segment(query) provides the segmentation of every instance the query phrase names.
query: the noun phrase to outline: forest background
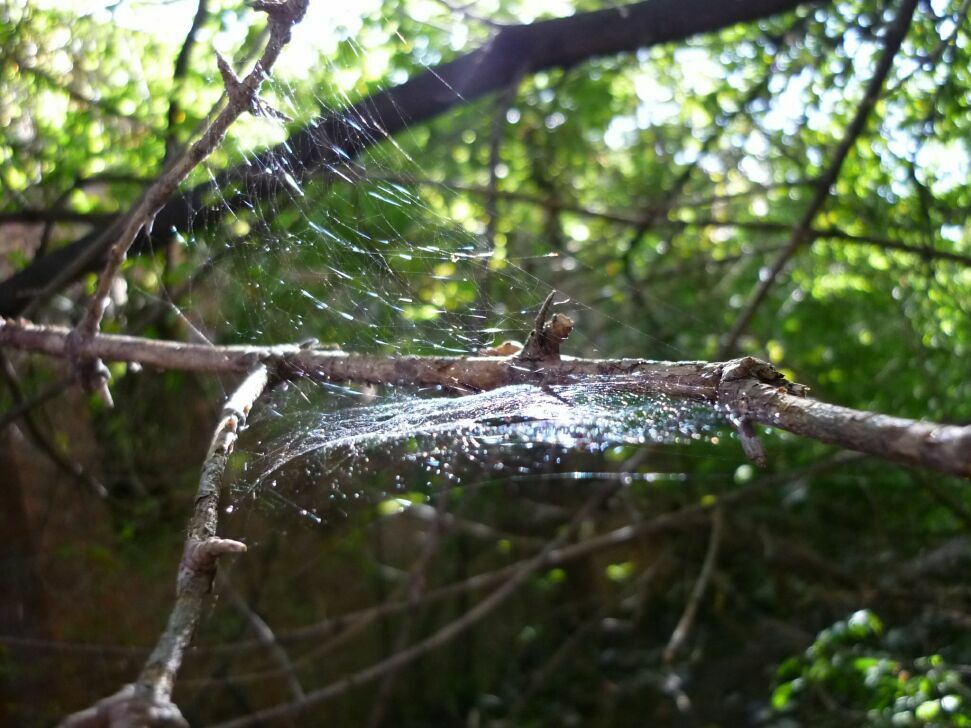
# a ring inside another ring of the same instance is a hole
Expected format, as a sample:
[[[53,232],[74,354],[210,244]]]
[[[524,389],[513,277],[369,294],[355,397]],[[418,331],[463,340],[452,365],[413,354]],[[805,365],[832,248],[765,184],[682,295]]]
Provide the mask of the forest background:
[[[383,356],[475,356],[507,339],[525,340],[546,297],[574,323],[564,356],[720,361],[747,354],[768,361],[819,400],[876,413],[971,427],[971,54],[968,0],[830,2],[651,0],[639,3],[377,0],[346,9],[312,1],[253,102],[139,236],[110,291],[102,332],[215,345],[296,344]],[[971,725],[971,497],[967,480],[763,428],[755,446],[741,424],[675,397],[632,398],[605,381],[577,388],[432,391],[420,382],[294,382],[263,395],[229,462],[219,532],[249,549],[222,561],[172,697],[190,723],[382,725]],[[11,725],[48,725],[134,681],[172,611],[176,571],[212,429],[241,376],[109,362],[112,406],[74,381],[91,384],[90,362],[44,358],[3,340],[0,403],[0,707]],[[265,15],[239,2],[5,3],[0,9],[0,314],[40,325],[73,326],[82,321],[123,216],[197,137],[227,87],[215,48],[244,76],[267,43]]]

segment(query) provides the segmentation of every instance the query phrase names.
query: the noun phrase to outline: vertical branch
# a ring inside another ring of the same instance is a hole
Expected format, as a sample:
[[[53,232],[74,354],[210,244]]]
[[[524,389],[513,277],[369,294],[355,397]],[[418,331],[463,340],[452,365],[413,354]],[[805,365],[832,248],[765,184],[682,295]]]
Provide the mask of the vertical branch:
[[[440,547],[442,534],[445,528],[445,517],[448,505],[448,488],[444,483],[438,495],[432,529],[422,551],[410,570],[406,591],[409,608],[404,614],[402,624],[394,644],[394,654],[399,653],[407,647],[416,619],[416,613],[426,585],[428,568]],[[375,702],[367,722],[368,728],[378,728],[383,724],[389,703],[396,685],[399,670],[394,670],[387,673],[377,691]]]
[[[802,247],[814,242],[813,222],[824,206],[850,152],[863,132],[870,115],[880,98],[883,87],[909,28],[919,0],[904,0],[895,20],[888,30],[884,42],[884,50],[855,115],[836,150],[827,169],[819,179],[814,196],[802,217],[793,228],[788,242],[771,265],[766,275],[762,276],[758,286],[721,345],[720,356],[730,356],[737,348],[738,340],[746,330],[786,265]]]
[[[163,159],[163,168],[167,161],[173,157],[177,149],[177,141],[175,137],[175,129],[179,123],[182,109],[178,98],[182,83],[188,72],[190,55],[198,32],[208,16],[208,0],[199,0],[196,13],[175,61],[173,69],[173,79],[175,83],[167,114],[167,125],[165,143],[165,155]]]
[[[499,219],[498,204],[499,197],[498,190],[498,168],[502,161],[502,140],[507,114],[516,97],[521,77],[517,77],[498,97],[491,127],[489,143],[489,159],[488,166],[489,176],[485,200],[485,207],[487,219],[485,237],[490,250],[494,245],[494,239]]]
[[[127,685],[117,693],[87,709],[69,716],[62,725],[66,728],[115,725],[186,725],[177,706],[171,700],[175,679],[211,588],[219,556],[247,550],[241,542],[216,537],[219,500],[223,476],[238,435],[254,403],[267,387],[270,375],[265,364],[260,364],[245,379],[225,404],[203,467],[177,578],[176,599],[166,627],[146,662],[136,683]]]
[[[498,95],[491,125],[489,142],[488,183],[485,192],[484,204],[486,217],[485,242],[488,250],[494,250],[495,238],[499,223],[499,201],[502,196],[498,188],[499,184],[498,168],[502,161],[502,145],[504,129],[507,123],[507,114],[516,98],[522,78],[520,73]],[[489,304],[490,282],[492,270],[487,266],[478,280],[478,306],[485,313]]]

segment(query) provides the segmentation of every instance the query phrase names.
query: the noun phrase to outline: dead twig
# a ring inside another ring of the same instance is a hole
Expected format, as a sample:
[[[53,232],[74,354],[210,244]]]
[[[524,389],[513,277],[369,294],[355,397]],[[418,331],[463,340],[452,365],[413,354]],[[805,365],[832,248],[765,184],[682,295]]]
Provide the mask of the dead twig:
[[[663,659],[666,664],[672,665],[689,636],[695,622],[698,610],[714,571],[722,538],[724,527],[724,513],[720,507],[716,507],[712,514],[712,524],[708,547],[700,572],[678,624],[672,633],[668,643],[663,653]]]
[[[27,399],[21,391],[19,382],[12,363],[0,351],[0,377],[6,385],[14,401],[14,407],[0,418],[0,431],[18,418],[23,419],[23,432],[37,449],[45,455],[57,468],[89,489],[100,498],[107,497],[108,492],[104,485],[78,462],[72,459],[53,443],[35,419],[32,411],[34,407],[59,393],[62,387],[56,383],[33,398]]]
[[[103,363],[88,351],[88,345],[98,330],[107,308],[111,287],[131,246],[141,231],[151,234],[155,216],[190,172],[218,147],[233,122],[244,113],[273,115],[268,106],[258,98],[258,92],[283,48],[290,39],[292,27],[302,19],[309,0],[257,0],[252,7],[268,14],[270,35],[262,55],[248,75],[240,80],[217,52],[220,71],[227,88],[228,102],[198,140],[152,184],[126,218],[117,239],[109,249],[106,263],[91,301],[69,340],[69,356],[83,385],[90,390],[97,391],[107,404],[112,402],[107,385],[109,374]]]
[[[748,356],[723,362],[680,361],[668,362],[639,359],[547,359],[536,361],[521,358],[465,357],[373,356],[292,345],[266,346],[211,346],[96,333],[86,351],[99,359],[132,362],[164,369],[217,373],[243,373],[262,361],[280,377],[379,385],[441,386],[453,391],[483,391],[513,384],[533,383],[541,386],[582,381],[586,378],[615,379],[615,387],[645,393],[659,393],[703,402],[721,408],[731,416],[908,465],[924,467],[964,477],[971,477],[971,425],[951,425],[900,418],[838,406],[810,399],[805,386],[790,382],[771,364]],[[69,357],[69,329],[0,319],[0,345],[60,357]]]
[[[308,693],[303,700],[275,706],[220,724],[215,728],[239,728],[277,718],[293,715],[340,695],[351,689],[398,670],[403,666],[448,643],[494,611],[518,590],[537,571],[545,565],[549,554],[565,544],[603,500],[619,486],[613,484],[593,496],[576,514],[569,524],[537,554],[512,573],[504,583],[460,617],[445,626],[427,638],[379,662],[331,684]]]
[[[188,73],[190,56],[198,33],[208,16],[208,0],[198,0],[197,9],[189,29],[177,56],[173,68],[173,80],[175,88],[170,99],[167,115],[167,125],[165,139],[165,155],[163,159],[163,165],[173,157],[178,148],[176,137],[176,128],[182,115],[181,106],[178,99],[178,94],[181,85]]]
[[[403,621],[395,641],[394,655],[407,648],[414,625],[417,606],[426,588],[428,569],[440,547],[442,534],[446,527],[446,518],[449,499],[447,487],[441,487],[437,497],[434,524],[422,551],[410,570],[406,590],[406,597],[412,608],[405,611]],[[393,694],[400,668],[387,672],[377,692],[375,701],[367,722],[368,728],[377,728],[383,723],[387,708]]]
[[[227,587],[226,593],[230,602],[236,610],[249,624],[257,639],[275,661],[285,678],[288,689],[292,698],[297,700],[303,697],[304,691],[297,675],[295,667],[286,651],[277,639],[273,631],[263,618],[253,610],[242,596],[233,587]]]
[[[176,599],[165,630],[144,665],[136,682],[125,686],[117,693],[84,710],[70,716],[61,724],[66,728],[80,728],[128,725],[187,725],[171,698],[176,676],[201,614],[214,577],[218,560],[222,555],[245,552],[246,548],[241,542],[217,537],[218,507],[223,474],[239,432],[250,410],[269,382],[269,371],[262,363],[250,373],[225,404],[208,453],[204,463],[177,578]]]
[[[31,410],[60,394],[72,381],[72,377],[64,377],[50,384],[40,391],[32,395],[23,397],[16,401],[12,407],[0,415],[0,432],[21,417],[29,414]]]

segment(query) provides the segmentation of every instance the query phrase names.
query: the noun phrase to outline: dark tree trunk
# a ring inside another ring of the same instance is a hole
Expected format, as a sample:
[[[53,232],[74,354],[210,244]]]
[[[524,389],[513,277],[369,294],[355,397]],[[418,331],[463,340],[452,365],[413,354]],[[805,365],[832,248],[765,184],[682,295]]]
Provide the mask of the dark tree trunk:
[[[757,20],[806,4],[806,0],[649,0],[640,3],[525,25],[504,27],[483,47],[417,76],[401,85],[368,96],[343,112],[325,114],[292,135],[285,143],[262,153],[250,164],[238,165],[223,172],[213,183],[202,184],[171,200],[156,217],[152,238],[141,235],[129,253],[138,255],[166,242],[172,232],[213,224],[229,211],[274,194],[281,187],[281,176],[263,171],[272,167],[285,168],[299,181],[326,174],[391,135],[508,85],[523,75],[555,68],[569,68],[587,60],[676,41],[738,24]],[[99,238],[99,230],[47,255],[0,284],[0,316],[13,316],[21,312],[34,296],[70,269]],[[73,273],[72,280],[84,272],[101,268],[100,254]],[[207,207],[206,200],[218,198],[219,204]],[[217,185],[226,195],[210,195]],[[236,186],[236,194],[229,194],[229,185]]]

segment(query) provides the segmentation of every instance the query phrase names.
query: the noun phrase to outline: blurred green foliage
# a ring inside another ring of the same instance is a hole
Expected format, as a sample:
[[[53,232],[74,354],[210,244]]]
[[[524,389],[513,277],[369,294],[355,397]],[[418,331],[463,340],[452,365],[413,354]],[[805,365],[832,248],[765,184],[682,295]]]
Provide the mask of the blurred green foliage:
[[[281,174],[279,192],[209,227],[190,226],[169,246],[126,263],[124,295],[115,295],[105,329],[165,338],[282,342],[313,336],[352,349],[408,353],[472,352],[496,339],[525,337],[538,304],[552,286],[568,297],[578,325],[565,350],[574,355],[708,360],[802,213],[860,101],[896,3],[849,0],[816,6],[673,44],[522,77],[515,88],[475,101],[371,148],[355,165],[353,183],[335,176],[294,187]],[[709,533],[704,522],[537,573],[516,600],[451,646],[409,667],[388,720],[397,724],[658,725],[967,725],[968,558],[920,569],[922,557],[962,542],[971,523],[968,483],[870,461],[835,461],[829,447],[772,431],[769,472],[756,474],[731,437],[674,449],[621,447],[603,453],[527,454],[529,476],[485,460],[475,486],[449,491],[452,512],[490,525],[493,535],[448,534],[428,581],[441,586],[528,557],[589,497],[591,483],[552,479],[559,472],[631,471],[639,475],[582,532],[602,533],[763,484],[727,514],[726,543],[684,657],[670,666],[660,656],[689,596]],[[771,360],[820,399],[868,410],[949,422],[971,422],[971,42],[966,1],[922,2],[884,91],[815,225],[823,233],[787,266],[741,343],[742,351]],[[172,25],[154,29],[123,19],[123,11],[156,7],[127,2],[84,13],[53,3],[0,4],[0,271],[5,276],[94,229],[133,203],[165,162],[166,140],[187,143],[221,93],[212,47],[242,64],[259,50],[261,20],[240,1],[211,2],[183,79],[171,73],[195,5],[175,4]],[[184,520],[224,382],[114,368],[117,409],[110,412],[79,396],[38,409],[38,422],[60,451],[96,472],[111,496],[93,507],[87,491],[21,483],[38,526],[36,563],[48,590],[47,634],[59,639],[148,645],[165,619]],[[280,632],[386,600],[412,566],[422,529],[401,516],[449,482],[379,453],[354,481],[320,495],[331,520],[316,530],[277,502],[225,518],[253,547],[226,581]],[[242,120],[185,189],[281,140],[313,118],[403,82],[488,41],[496,27],[614,4],[482,0],[461,11],[434,0],[386,0],[335,26],[320,18],[286,53],[264,96],[293,121]],[[108,651],[94,659],[55,651],[29,662],[5,650],[0,670],[51,697],[34,705],[11,699],[26,722],[45,723],[132,678],[140,657]],[[200,723],[289,698],[273,660],[215,652],[194,654],[178,699]],[[423,637],[476,603],[477,591],[426,609],[404,627],[400,616],[376,621],[353,648],[289,642],[307,685],[320,685],[393,652],[398,631]],[[201,632],[211,644],[246,639],[252,624],[220,596]],[[90,276],[40,307],[39,321],[74,321],[95,283]],[[41,391],[61,374],[50,362],[16,360],[25,394]],[[374,695],[358,691],[332,706],[333,724],[363,724]],[[265,444],[255,438],[243,443],[234,465],[241,474]],[[14,220],[23,211],[51,211],[64,217],[48,225]],[[679,710],[678,684],[691,699],[693,713]]]
[[[774,712],[787,718],[774,720],[770,725],[781,726],[809,720],[822,726],[817,717],[821,708],[831,716],[825,725],[865,724],[875,726],[971,726],[971,694],[959,670],[949,664],[939,655],[906,659],[894,656],[883,624],[875,614],[864,609],[822,631],[803,656],[785,661],[778,670],[779,684],[773,692],[771,703]]]

